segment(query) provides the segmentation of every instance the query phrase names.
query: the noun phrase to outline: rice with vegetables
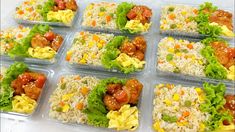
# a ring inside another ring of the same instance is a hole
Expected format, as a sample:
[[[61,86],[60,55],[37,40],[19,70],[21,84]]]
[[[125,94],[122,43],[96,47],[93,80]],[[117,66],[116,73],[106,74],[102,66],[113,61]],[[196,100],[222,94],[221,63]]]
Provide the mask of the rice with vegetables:
[[[161,9],[161,13],[160,28],[162,30],[173,30],[189,32],[197,32],[197,24],[195,21],[191,21],[191,18],[196,16],[198,11],[197,10],[196,8],[190,6],[182,5],[167,5],[169,6],[165,6]]]
[[[208,119],[209,115],[208,113],[204,113],[199,110],[199,107],[204,101],[205,96],[201,88],[191,87],[185,87],[180,85],[168,84],[158,84],[156,87],[155,91],[155,95],[153,103],[154,106],[153,111],[153,126],[156,131],[164,132],[165,131],[189,132],[205,131],[205,127],[204,122]]]
[[[115,23],[116,18],[116,14],[115,13],[117,8],[117,4],[115,3],[103,2],[99,2],[101,3],[93,3],[89,4],[85,10],[83,17],[83,21],[82,25],[84,26],[93,27],[102,28],[113,29],[117,29],[116,22]]]
[[[42,8],[42,4],[43,5],[49,0],[27,0],[25,1],[21,4],[21,5],[16,8],[15,18],[20,19],[26,20],[37,21],[43,20],[43,18],[38,10]]]
[[[166,71],[170,72],[187,74],[188,75],[204,77],[205,75],[204,71],[206,63],[206,59],[200,54],[201,49],[203,49],[204,45],[199,42],[191,42],[187,40],[177,39],[175,39],[171,37],[166,37],[162,39],[161,40],[158,45],[158,54],[157,52],[158,57],[157,68],[162,71]]]
[[[109,43],[109,41],[113,39],[114,35],[113,34],[95,33],[85,32],[81,32],[76,34],[71,49],[67,51],[67,54],[66,59],[69,63],[84,64],[89,64],[97,66],[101,66],[101,55],[103,54],[105,45]]]
[[[50,106],[49,116],[52,118],[59,120],[65,123],[81,123],[83,124],[87,122],[87,118],[86,114],[81,111],[86,108],[88,103],[87,100],[89,92],[99,83],[99,79],[89,76],[80,77],[79,75],[67,75],[62,77],[61,78],[57,87],[51,96],[49,100]]]
[[[18,42],[22,39],[26,37],[29,33],[31,29],[28,27],[19,26],[15,28],[9,28],[1,31],[0,35],[1,41],[0,48],[1,46],[1,54],[6,54],[9,50],[13,48],[15,43],[13,43],[13,40],[17,42]]]

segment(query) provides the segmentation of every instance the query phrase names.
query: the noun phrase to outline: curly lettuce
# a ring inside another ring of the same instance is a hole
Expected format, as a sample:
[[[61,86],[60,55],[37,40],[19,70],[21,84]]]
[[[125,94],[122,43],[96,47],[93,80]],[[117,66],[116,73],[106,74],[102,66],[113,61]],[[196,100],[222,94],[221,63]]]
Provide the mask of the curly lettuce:
[[[21,62],[16,62],[10,66],[7,70],[3,79],[2,78],[2,82],[0,84],[1,88],[0,91],[0,110],[3,111],[10,111],[12,108],[12,99],[14,91],[11,87],[11,82],[14,80],[21,74],[25,71],[28,70],[28,66],[25,63]]]
[[[210,78],[217,79],[226,79],[227,77],[227,71],[218,61],[215,55],[214,54],[214,49],[210,46],[204,46],[206,47],[201,50],[201,52],[202,56],[207,59],[208,64],[206,65],[205,72],[206,76]]]
[[[101,61],[103,66],[108,69],[115,68],[116,68],[125,73],[126,74],[133,72],[137,70],[134,66],[135,65],[132,65],[128,67],[123,67],[116,59],[119,55],[121,53],[119,49],[118,49],[123,43],[127,38],[128,37],[122,36],[116,36],[106,45],[105,50],[105,51],[101,57]]]
[[[35,34],[39,33],[40,34],[44,34],[50,30],[50,26],[48,25],[34,25],[32,29],[30,31],[28,35],[24,38],[19,41],[21,42],[16,42],[15,40],[14,45],[14,46],[10,51],[9,49],[8,55],[11,57],[20,56],[24,57],[28,57],[29,56],[28,53],[28,49],[31,45],[31,41],[32,39],[35,35]]]
[[[230,115],[228,111],[225,111],[221,112],[221,110],[226,102],[226,101],[224,98],[224,96],[226,89],[225,85],[221,83],[217,85],[210,84],[208,83],[204,83],[203,85],[206,96],[205,101],[206,102],[200,105],[200,109],[202,112],[206,112],[210,114],[209,120],[206,123],[207,127],[212,131],[213,131],[219,128],[220,124],[225,120],[229,120],[230,121],[232,120],[232,116]]]
[[[134,4],[125,2],[122,2],[122,3],[118,5],[116,13],[117,17],[116,22],[118,28],[122,31],[127,31],[124,29],[127,22],[128,21],[126,16],[129,11],[134,7]]]
[[[114,77],[115,78],[110,78],[102,80],[101,81],[90,93],[88,96],[88,105],[86,109],[82,112],[86,113],[86,114],[88,118],[88,124],[93,126],[100,127],[108,127],[109,120],[106,116],[106,115],[108,112],[105,107],[103,100],[103,98],[105,94],[107,89],[106,89],[108,84],[113,83],[120,83],[124,85],[126,82],[126,80],[124,79],[118,79]]]
[[[213,37],[208,37],[200,41],[202,43],[206,46],[209,46],[211,43],[216,42],[222,42],[226,44],[228,44],[227,41],[221,38]]]

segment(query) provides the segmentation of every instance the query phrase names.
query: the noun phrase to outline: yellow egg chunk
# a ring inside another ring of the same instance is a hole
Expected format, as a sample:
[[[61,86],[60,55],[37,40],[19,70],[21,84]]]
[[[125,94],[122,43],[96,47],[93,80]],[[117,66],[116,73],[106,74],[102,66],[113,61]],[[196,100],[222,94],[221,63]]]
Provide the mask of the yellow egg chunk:
[[[119,109],[121,110],[115,111],[109,111],[108,115],[107,113],[107,117],[109,120],[109,124],[108,128],[114,128],[118,130],[133,130],[137,129],[138,125],[139,127],[138,116],[138,110],[136,106],[132,107],[129,106],[131,105],[124,105]]]
[[[69,25],[69,23],[70,25],[73,19],[75,14],[72,10],[68,9],[64,10],[60,10],[56,12],[52,11],[50,11],[47,13],[47,17],[48,21],[54,21],[52,20],[60,21],[64,23]]]
[[[160,122],[158,121],[156,121],[153,126],[154,130],[155,130],[159,132],[165,132],[164,129],[163,130],[160,126]]]
[[[130,32],[136,33],[140,32],[144,32],[148,31],[149,27],[150,29],[151,23],[145,23],[144,25],[139,21],[141,20],[130,20],[129,22],[128,20],[125,26],[125,29],[132,30]]]
[[[227,78],[231,80],[235,80],[235,65],[234,65],[230,67],[229,66],[228,75],[227,73]]]
[[[122,53],[115,59],[124,67],[128,67],[132,65],[134,65],[134,67],[138,69],[142,69],[144,67],[145,61],[141,61],[136,58],[131,57],[124,53]]]
[[[12,111],[20,113],[24,113],[29,114],[33,112],[37,105],[37,102],[34,100],[30,98],[24,94],[23,93],[20,97],[19,95],[13,97],[12,106]]]
[[[54,57],[56,53],[57,52],[52,49],[53,48],[48,47],[40,48],[42,47],[38,47],[34,48],[29,48],[28,51],[29,55],[35,58],[44,59],[50,59],[54,58]]]

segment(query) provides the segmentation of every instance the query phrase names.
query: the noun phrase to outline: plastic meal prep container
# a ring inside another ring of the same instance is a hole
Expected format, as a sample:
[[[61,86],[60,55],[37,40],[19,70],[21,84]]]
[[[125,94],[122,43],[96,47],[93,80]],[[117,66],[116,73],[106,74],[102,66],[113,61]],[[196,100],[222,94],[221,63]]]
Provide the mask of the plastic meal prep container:
[[[137,1],[133,2],[127,1],[122,1],[124,2],[133,3],[135,5],[141,5],[146,6],[152,10],[152,15],[149,23],[151,23],[150,27],[149,27],[148,31],[139,33],[133,33],[123,32],[117,28],[111,28],[113,27],[108,28],[104,28],[93,26],[95,27],[89,26],[87,26],[83,24],[84,20],[85,19],[86,19],[84,15],[85,14],[85,10],[84,8],[83,15],[81,17],[80,21],[82,29],[90,31],[105,32],[120,34],[133,35],[139,35],[137,34],[143,35],[148,34],[150,32],[151,28],[154,24],[155,12],[154,8],[148,3],[150,2],[140,1],[142,2]],[[111,3],[116,3],[117,5],[123,3],[119,1],[93,1],[95,2],[91,2],[94,3],[106,2]],[[87,7],[92,3],[86,3],[86,7]]]
[[[43,102],[41,101],[45,98],[45,94],[46,94],[48,89],[50,88],[50,83],[48,82],[50,82],[52,77],[54,73],[53,71],[47,68],[41,67],[43,66],[28,65],[29,69],[29,71],[33,71],[35,72],[42,73],[46,76],[46,80],[43,87],[39,97],[38,97],[37,101],[37,105],[32,113],[28,114],[26,114],[15,112],[5,112],[1,111],[0,113],[1,117],[2,119],[2,117],[12,119],[20,119],[31,118],[31,117],[39,112],[40,108],[41,107]],[[11,64],[14,64],[12,63],[6,62],[5,61],[3,65],[1,62],[0,67],[4,67],[8,68]]]
[[[117,68],[107,69],[101,64],[101,66],[97,66],[92,64],[85,64],[71,63],[66,60],[66,55],[68,50],[69,51],[71,49],[77,33],[84,32],[88,32],[92,34],[96,33],[107,34],[111,34],[113,33],[100,32],[88,31],[82,30],[77,31],[79,32],[74,32],[69,38],[66,45],[67,45],[67,47],[63,54],[64,54],[62,58],[64,59],[62,60],[60,60],[65,62],[65,66],[72,69],[82,69],[93,70],[104,71],[113,72],[124,73],[122,72],[118,69]],[[129,73],[130,74],[142,74],[147,70],[150,63],[151,53],[151,49],[152,45],[150,41],[152,39],[148,36],[146,35],[142,36],[145,38],[147,47],[146,48],[144,61],[146,62],[143,69],[138,69],[137,71]],[[135,35],[137,36],[125,36],[127,37],[131,40],[135,39],[133,38],[140,35]],[[113,34],[114,36],[118,36],[118,34]],[[126,35],[122,35],[120,36],[124,36]],[[102,47],[105,48],[105,47],[106,46]],[[90,41],[86,42],[87,43]]]
[[[146,80],[140,77],[136,76],[123,76],[118,74],[112,73],[107,73],[97,72],[87,71],[69,70],[65,70],[67,71],[63,71],[58,74],[55,75],[54,78],[53,84],[49,90],[48,93],[48,98],[47,96],[46,101],[44,104],[45,109],[46,109],[43,113],[43,117],[47,120],[51,121],[57,124],[58,125],[64,124],[65,126],[80,127],[84,127],[88,130],[92,130],[109,131],[116,131],[116,130],[108,128],[106,128],[90,126],[88,124],[68,123],[63,123],[63,122],[53,118],[49,117],[50,103],[48,103],[50,97],[56,88],[59,81],[62,76],[71,75],[80,75],[81,77],[88,76],[96,77],[98,79],[104,79],[112,77],[115,77],[119,79],[128,79],[135,78],[140,82],[144,85],[143,86],[141,94],[140,94],[137,106],[138,110],[138,119],[139,125],[137,129],[134,131],[138,131],[141,130],[141,129],[145,123],[144,124],[143,116],[144,112],[142,111],[146,108],[143,108],[143,97],[144,99],[147,95],[148,85],[146,82]]]
[[[167,35],[183,37],[188,37],[192,38],[201,39],[208,37],[211,37],[208,35],[206,35],[195,32],[188,32],[180,30],[172,30],[166,29],[168,30],[163,30],[160,28],[161,24],[160,23],[162,16],[162,11],[163,7],[172,5],[175,6],[173,5],[184,6],[188,6],[196,8],[199,8],[202,3],[203,5],[203,2],[197,5],[193,4],[189,4],[177,3],[172,2],[166,3],[166,2],[163,4],[161,4],[159,19],[158,23],[159,23],[160,34]],[[234,10],[230,8],[224,7],[220,7],[219,5],[215,5],[215,4],[213,5],[218,7],[218,9],[223,9],[221,10],[227,11],[233,14],[232,19],[233,21],[232,24],[234,28],[235,22]],[[234,39],[234,37],[231,37],[222,35],[218,37],[220,37],[228,40]],[[235,33],[235,29],[233,28],[233,33]],[[177,19],[177,16],[176,17]]]
[[[57,51],[55,56],[53,57],[55,58],[49,59],[41,59],[30,57],[25,57],[17,56],[13,58],[12,58],[5,54],[1,55],[0,55],[2,60],[7,61],[22,61],[28,64],[46,65],[58,64],[57,63],[60,59],[62,55],[63,51],[64,50],[66,46],[66,42],[69,37],[69,34],[67,33],[55,30],[51,30],[54,32],[62,36],[63,37],[63,41],[58,51]]]
[[[154,121],[153,120],[153,111],[154,107],[153,102],[155,98],[155,95],[156,97],[154,90],[155,92],[156,85],[161,84],[169,84],[180,85],[184,87],[186,86],[187,87],[192,87],[192,86],[201,88],[202,90],[204,89],[203,86],[203,82],[198,83],[194,82],[188,82],[180,80],[175,80],[163,78],[161,79],[159,79],[152,81],[151,86],[149,92],[149,96],[150,96],[152,100],[148,102],[148,104],[150,107],[150,109],[145,113],[149,113],[147,115],[149,120],[147,122],[149,132],[150,131],[155,132],[155,130],[153,128]],[[229,86],[225,84],[226,88],[226,90],[225,95],[230,94],[234,95],[235,94],[234,89],[234,84],[233,86]],[[210,83],[216,85],[219,83]]]
[[[81,5],[80,4],[78,1],[79,0],[75,0],[78,6],[78,7],[77,11],[76,11],[73,19],[70,24],[66,24],[61,22],[53,22],[41,21],[37,21],[25,20],[17,18],[14,16],[15,14],[15,9],[13,12],[13,17],[16,22],[20,24],[27,24],[31,25],[38,24],[47,24],[51,26],[60,27],[72,27],[77,23],[77,19],[79,19],[79,15],[81,11],[80,8]],[[22,4],[24,3],[22,2],[18,4],[17,7],[21,5]]]
[[[169,78],[174,79],[178,78],[186,81],[194,81],[201,82],[205,81],[210,82],[216,82],[214,83],[222,82],[228,85],[233,85],[234,83],[234,81],[233,80],[223,79],[225,80],[214,79],[207,77],[201,77],[190,75],[185,74],[181,73],[176,73],[168,71],[162,71],[159,69],[158,68],[158,57],[157,52],[158,54],[158,47],[159,49],[158,45],[161,40],[166,37],[170,37],[172,36],[169,36],[161,35],[160,38],[154,48],[154,52],[153,52],[155,57],[153,58],[155,58],[154,63],[155,72],[161,77]],[[195,39],[183,37],[173,37],[175,39],[179,39],[188,40],[190,42],[198,42],[201,40],[199,39]],[[231,45],[230,46],[234,47],[234,44],[233,44],[229,42],[227,42]]]

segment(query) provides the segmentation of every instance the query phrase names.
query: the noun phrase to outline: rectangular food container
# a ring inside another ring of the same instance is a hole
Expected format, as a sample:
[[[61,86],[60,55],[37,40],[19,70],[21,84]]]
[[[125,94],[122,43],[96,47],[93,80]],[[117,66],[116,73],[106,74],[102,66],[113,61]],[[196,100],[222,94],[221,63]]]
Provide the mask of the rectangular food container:
[[[86,64],[71,64],[67,61],[66,60],[66,54],[68,50],[72,47],[74,39],[75,39],[77,33],[78,33],[84,30],[80,30],[77,32],[73,33],[73,35],[70,35],[70,36],[66,45],[67,45],[67,47],[63,54],[64,54],[61,61],[64,62],[65,66],[66,66],[70,69],[76,69],[80,68],[83,69],[92,70],[105,71],[112,72],[123,73],[120,70],[116,69],[107,69],[102,66],[98,66]],[[129,74],[145,74],[143,73],[147,72],[148,66],[150,62],[151,54],[151,50],[152,45],[150,37],[146,35],[144,35],[144,37],[147,43],[147,45],[145,53],[145,59],[144,59],[146,63],[144,66],[145,67],[141,70],[131,73]],[[87,31],[90,33],[100,33],[109,34],[111,33],[101,32]],[[128,37],[132,40],[135,37],[133,36],[125,36]],[[119,34],[114,34],[114,36],[116,36]],[[85,30],[84,32],[86,32]]]
[[[167,71],[162,71],[159,69],[158,68],[158,54],[157,56],[158,50],[158,45],[161,40],[166,37],[168,37],[169,36],[164,36],[162,35],[158,41],[158,44],[154,45],[157,47],[154,47],[154,58],[155,58],[153,66],[155,68],[154,70],[157,75],[154,76],[156,76],[168,78],[175,79],[181,79],[185,81],[190,81],[188,80],[192,81],[199,82],[205,81],[215,83],[222,82],[226,84],[232,86],[230,85],[234,85],[235,82],[232,80],[228,80],[226,79],[222,80],[214,79],[206,77],[200,77],[189,75],[184,74],[180,73],[176,73]],[[174,37],[172,38],[178,39],[189,40],[187,41],[194,42],[198,42],[201,40],[199,39],[195,39],[183,37]],[[234,47],[234,45],[230,43],[231,46]]]
[[[14,119],[19,120],[17,119],[22,120],[23,120],[27,118],[32,118],[32,116],[38,113],[41,107],[43,102],[42,101],[46,97],[44,97],[46,93],[50,86],[50,82],[52,77],[54,73],[53,71],[47,68],[41,66],[29,65],[28,66],[30,71],[33,71],[45,74],[45,75],[47,79],[43,87],[40,95],[38,99],[37,100],[37,105],[34,110],[31,114],[25,114],[14,112],[0,112],[1,118]],[[7,68],[12,64],[14,63],[5,62],[1,62],[0,67],[5,67]]]
[[[134,131],[141,131],[144,124],[145,124],[143,119],[145,108],[143,108],[143,104],[144,104],[143,100],[147,95],[145,94],[148,94],[148,83],[146,83],[146,80],[138,76],[122,76],[118,74],[114,73],[113,74],[109,73],[96,72],[88,71],[69,70],[68,70],[64,71],[63,71],[58,74],[55,75],[53,82],[52,88],[50,88],[48,92],[48,96],[46,99],[47,102],[48,102],[51,95],[57,87],[57,84],[62,76],[71,75],[79,75],[82,77],[87,76],[91,76],[95,77],[99,79],[103,79],[112,77],[116,77],[120,79],[136,78],[137,79],[143,84],[143,87],[142,92],[139,98],[138,104],[137,104],[139,120],[139,125],[137,129]],[[50,104],[48,103],[44,103],[44,107],[46,110],[44,111],[42,116],[47,120],[56,123],[57,125],[61,125],[61,124],[65,126],[78,127],[82,129],[84,129],[88,131],[92,130],[97,131],[114,131],[114,129],[104,128],[90,126],[87,124],[66,123],[63,123],[60,121],[49,117],[49,114]]]
[[[165,6],[173,5],[184,6],[188,6],[196,8],[199,8],[200,6],[200,4],[197,5],[193,4],[177,3],[171,2],[167,3],[169,2],[163,2],[165,3],[161,4],[160,15],[158,17],[159,19],[158,23],[159,23],[160,34],[166,35],[170,35],[174,36],[185,37],[183,36],[187,37],[200,39],[208,37],[210,37],[209,35],[205,35],[197,33],[198,32],[192,32],[182,31],[175,29],[177,30],[172,30],[166,29],[168,30],[162,30],[160,26],[161,26],[160,21],[161,23],[162,12],[162,8]],[[232,13],[233,26],[234,28],[235,22],[234,20],[235,18],[234,10],[230,8],[222,7],[216,5],[214,5],[218,7],[218,9],[224,9],[224,10],[229,12]],[[220,37],[228,40],[234,39],[234,37],[231,37],[222,35],[218,37]],[[233,34],[235,31],[235,29],[233,29]],[[203,4],[202,2],[201,4]]]
[[[78,7],[77,11],[76,11],[73,19],[71,23],[69,24],[65,24],[61,22],[54,22],[38,21],[34,21],[26,20],[15,18],[15,10],[12,12],[13,16],[13,18],[17,23],[22,24],[27,24],[31,25],[38,24],[47,24],[51,26],[60,27],[72,27],[76,24],[77,20],[78,18],[79,20],[79,15],[81,10],[80,9],[80,2],[79,4],[78,0],[75,0],[78,6]],[[21,5],[23,2],[22,2],[18,4],[17,7]]]
[[[2,60],[7,61],[22,61],[28,64],[46,65],[48,65],[57,64],[58,60],[60,60],[61,57],[64,49],[65,49],[66,45],[66,42],[69,37],[69,34],[65,33],[66,32],[61,32],[56,30],[55,32],[58,34],[60,34],[64,39],[59,49],[53,59],[48,60],[46,59],[41,59],[29,57],[23,57],[17,56],[14,58],[8,57],[10,56],[3,54],[4,55],[0,55]]]
[[[148,126],[148,131],[156,132],[155,131],[153,128],[153,124],[154,124],[152,113],[154,108],[153,101],[155,97],[155,93],[154,93],[156,85],[161,84],[171,84],[180,85],[184,86],[191,87],[193,86],[198,87],[203,89],[203,82],[198,83],[194,82],[188,82],[179,80],[165,79],[154,79],[156,80],[152,80],[151,86],[149,91],[149,95],[151,99],[152,100],[148,102],[148,104],[150,107],[146,113],[149,113],[147,114],[148,118],[147,117],[148,121],[147,122]],[[226,90],[225,95],[228,94],[233,94],[233,95],[235,94],[234,89],[234,87],[232,86],[224,85],[226,86]],[[212,84],[216,85],[219,83],[213,83]]]
[[[151,10],[152,8],[152,16],[150,20],[151,25],[150,26],[148,30],[149,31],[138,33],[131,33],[123,32],[118,29],[118,27],[116,28],[103,28],[97,27],[87,26],[83,24],[85,18],[84,17],[85,11],[85,7],[83,13],[83,14],[81,17],[80,21],[82,29],[92,31],[97,31],[113,33],[120,34],[133,35],[138,34],[145,35],[143,34],[148,34],[152,28],[151,28],[154,24],[155,26],[155,20],[154,22],[155,16],[155,10],[151,3],[147,1],[143,1],[139,2],[137,1],[133,2],[127,1],[122,1],[125,2],[132,3],[138,5],[143,5],[149,7]],[[120,4],[123,2],[117,1],[95,1],[92,3],[97,3],[104,2]],[[88,3],[87,2],[86,7],[89,6],[90,3]]]

